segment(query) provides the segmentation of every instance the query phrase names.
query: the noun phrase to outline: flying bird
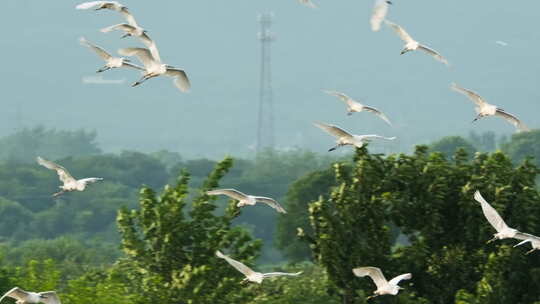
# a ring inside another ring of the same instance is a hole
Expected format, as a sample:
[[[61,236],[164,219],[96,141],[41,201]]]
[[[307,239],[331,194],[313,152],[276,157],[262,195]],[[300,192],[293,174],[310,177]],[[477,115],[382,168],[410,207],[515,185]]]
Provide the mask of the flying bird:
[[[278,272],[264,273],[256,272],[251,269],[242,263],[235,260],[222,253],[218,250],[215,255],[220,258],[224,259],[232,266],[247,277],[240,283],[250,282],[249,281],[258,283],[260,284],[264,278],[274,277],[279,276],[298,276],[303,272],[291,273]]]
[[[372,31],[379,31],[381,27],[381,23],[385,20],[388,10],[389,6],[389,4],[393,4],[389,1],[385,0],[375,0],[375,2],[371,18],[370,20],[371,26]]]
[[[105,66],[99,69],[97,73],[103,72],[113,68],[128,67],[140,70],[144,70],[145,69],[134,64],[130,63],[130,60],[122,57],[113,57],[106,51],[102,48],[98,46],[93,44],[87,40],[82,36],[79,41],[80,41],[81,45],[88,47],[92,50],[101,58],[106,62]]]
[[[300,3],[311,8],[319,8],[310,0],[298,0],[299,2]]]
[[[53,304],[61,304],[61,302],[55,291],[35,292],[29,292],[22,289],[18,287],[14,287],[3,295],[0,299],[0,303],[5,297],[9,297],[15,299],[17,304],[32,304],[36,303]]]
[[[529,239],[531,235],[524,233],[512,228],[508,227],[502,218],[492,206],[482,197],[481,193],[477,190],[474,194],[474,199],[481,204],[482,210],[486,218],[491,225],[496,229],[497,233],[495,233],[493,238],[488,241],[487,243],[500,239],[513,238],[521,240],[525,240]]]
[[[86,178],[77,180],[73,177],[70,174],[65,168],[51,161],[46,160],[38,156],[37,159],[37,163],[51,170],[55,170],[58,174],[59,178],[63,183],[63,185],[58,187],[63,190],[60,191],[52,195],[56,197],[66,192],[77,191],[84,191],[89,183],[90,184],[103,180],[103,178]]]
[[[206,194],[211,195],[225,195],[233,199],[238,200],[237,207],[242,207],[248,205],[255,205],[257,201],[264,203],[275,209],[280,213],[287,213],[284,209],[278,202],[271,198],[258,196],[247,195],[237,190],[233,189],[217,189],[215,190],[207,191]]]
[[[348,115],[352,115],[353,112],[360,112],[365,111],[370,112],[376,115],[390,125],[392,125],[391,123],[384,113],[373,107],[367,106],[360,103],[354,100],[345,94],[340,92],[335,91],[331,91],[325,90],[324,92],[330,95],[335,96],[341,99],[347,106]]]
[[[112,10],[118,12],[125,18],[129,25],[135,27],[139,27],[135,19],[126,6],[116,1],[92,1],[86,2],[80,4],[75,7],[79,10],[84,10],[94,8],[96,11],[104,9]]]
[[[517,244],[512,247],[516,247],[528,243],[526,242],[530,242],[532,247],[533,248],[525,253],[527,255],[537,250],[540,250],[540,238],[536,236],[532,235],[529,235],[528,238]]]
[[[377,135],[353,135],[349,133],[341,128],[337,126],[323,123],[315,122],[314,125],[318,127],[324,131],[337,138],[336,146],[328,150],[329,152],[335,150],[340,147],[346,145],[353,145],[360,149],[366,142],[368,142],[373,139],[378,139],[393,140],[397,137],[385,137]]]
[[[451,84],[451,89],[465,95],[478,106],[475,109],[477,113],[476,118],[472,121],[474,122],[484,117],[489,116],[498,116],[504,119],[508,122],[512,124],[517,130],[517,132],[526,131],[530,131],[530,129],[524,124],[515,116],[494,105],[488,103],[479,95],[475,92],[468,89],[463,88],[454,83]]]
[[[406,43],[403,50],[402,49],[401,54],[404,54],[410,51],[420,50],[432,56],[432,57],[448,66],[449,64],[447,60],[441,55],[436,51],[426,46],[421,44],[413,39],[402,27],[394,23],[387,20],[384,20],[386,24],[392,28],[402,40]]]
[[[124,56],[136,56],[143,64],[145,68],[145,73],[143,77],[132,85],[133,86],[139,85],[149,79],[155,77],[162,75],[168,76],[173,78],[173,82],[178,89],[183,92],[188,92],[191,86],[187,75],[184,70],[173,67],[162,63],[160,59],[154,55],[152,51],[146,48],[124,48],[117,51]]]
[[[382,295],[397,295],[400,289],[404,289],[398,285],[401,280],[407,280],[412,278],[412,273],[406,273],[395,277],[389,281],[387,281],[382,272],[380,268],[374,267],[360,267],[353,269],[354,276],[355,275],[358,277],[363,277],[368,276],[372,279],[375,284],[377,288],[372,296],[368,296],[367,300]]]

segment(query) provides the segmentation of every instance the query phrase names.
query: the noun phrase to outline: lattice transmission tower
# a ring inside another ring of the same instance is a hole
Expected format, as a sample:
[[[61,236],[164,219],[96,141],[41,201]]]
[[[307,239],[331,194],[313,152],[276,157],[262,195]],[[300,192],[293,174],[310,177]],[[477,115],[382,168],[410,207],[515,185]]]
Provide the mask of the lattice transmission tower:
[[[260,24],[260,32],[258,33],[258,37],[261,42],[260,84],[258,117],[257,138],[256,150],[258,154],[262,150],[274,148],[274,119],[273,98],[273,94],[271,76],[271,43],[275,40],[275,36],[270,30],[271,25],[272,25],[273,13],[263,13],[258,15],[258,20]]]

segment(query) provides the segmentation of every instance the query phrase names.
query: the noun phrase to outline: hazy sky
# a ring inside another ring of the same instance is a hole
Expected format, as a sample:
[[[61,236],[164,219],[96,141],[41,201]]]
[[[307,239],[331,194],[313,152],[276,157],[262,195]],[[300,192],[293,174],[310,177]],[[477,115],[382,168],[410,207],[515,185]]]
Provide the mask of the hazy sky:
[[[414,52],[399,56],[403,42],[386,26],[379,33],[370,32],[369,23],[373,0],[314,0],[321,7],[315,10],[302,6],[295,0],[230,0],[123,1],[156,42],[164,62],[186,70],[192,82],[192,92],[183,95],[172,84],[171,79],[154,78],[134,89],[129,85],[141,76],[132,70],[113,70],[101,74],[105,80],[125,80],[124,84],[90,84],[82,82],[85,77],[92,77],[103,64],[97,56],[78,44],[78,38],[82,36],[114,53],[119,47],[142,46],[136,38],[119,39],[120,32],[100,33],[99,28],[125,21],[114,11],[80,11],[73,9],[80,1],[17,0],[3,2],[0,14],[0,24],[4,30],[0,42],[4,59],[1,76],[4,108],[0,115],[1,135],[8,134],[21,127],[39,124],[60,129],[85,129],[97,131],[100,144],[106,150],[136,149],[146,151],[169,149],[190,157],[202,156],[219,157],[227,153],[248,156],[255,141],[257,118],[260,50],[257,17],[259,12],[272,11],[275,17],[273,28],[277,38],[272,47],[276,143],[281,148],[297,146],[323,152],[333,144],[333,139],[312,125],[313,120],[337,124],[357,134],[375,133],[399,138],[395,143],[375,145],[384,150],[406,150],[416,143],[425,143],[444,135],[467,134],[472,129],[481,132],[493,130],[500,134],[511,134],[515,129],[501,119],[489,118],[472,125],[475,114],[473,104],[463,96],[448,89],[451,81],[476,91],[489,101],[518,116],[532,129],[538,126],[539,95],[538,88],[540,38],[536,29],[540,6],[537,0],[520,0],[519,5],[503,0],[434,0],[394,1],[388,19],[400,24],[416,39],[441,52],[451,62],[451,69],[423,54]],[[384,111],[395,124],[394,129],[366,112],[347,117],[344,106],[336,99],[321,92],[322,88],[340,90]],[[495,42],[504,40],[506,47]]]

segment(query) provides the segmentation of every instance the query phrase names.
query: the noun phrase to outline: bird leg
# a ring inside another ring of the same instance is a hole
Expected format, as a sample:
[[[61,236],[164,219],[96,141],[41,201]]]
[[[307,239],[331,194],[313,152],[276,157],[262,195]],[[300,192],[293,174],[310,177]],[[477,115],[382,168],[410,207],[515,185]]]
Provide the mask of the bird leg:
[[[400,54],[401,55],[402,55],[412,50],[406,48],[402,50]]]
[[[249,282],[250,281],[246,278],[244,279],[239,283],[242,285],[247,285]]]
[[[144,75],[142,78],[133,84],[132,83],[132,87],[133,87],[137,86],[141,84],[150,78],[150,77],[147,76],[149,75]]]
[[[498,239],[497,238],[495,235],[494,237],[486,242],[486,244],[488,244]]]
[[[378,296],[377,294],[373,295],[372,295],[366,298],[366,301],[369,300]]]
[[[105,66],[96,71],[96,73],[100,73],[108,70],[112,68],[109,68],[111,67]]]
[[[525,255],[529,255],[530,254],[536,250],[535,248],[534,248],[530,250],[525,253]]]
[[[329,152],[333,151],[340,147],[340,145],[338,145],[336,146],[331,148],[327,151]]]
[[[131,36],[131,34],[129,33],[127,33],[123,35],[122,34],[121,38],[125,38]]]
[[[52,197],[57,197],[61,195],[67,191],[64,190],[62,190],[58,192],[53,194]]]
[[[349,116],[353,114],[353,112],[352,111],[348,111],[347,115]]]
[[[478,114],[472,122],[473,123],[477,121],[478,120],[483,117],[481,114]]]

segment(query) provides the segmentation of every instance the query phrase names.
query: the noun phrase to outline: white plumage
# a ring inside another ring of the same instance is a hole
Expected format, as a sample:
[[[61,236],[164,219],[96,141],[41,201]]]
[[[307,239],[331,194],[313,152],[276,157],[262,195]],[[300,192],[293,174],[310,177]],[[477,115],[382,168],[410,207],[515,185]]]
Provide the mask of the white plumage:
[[[242,263],[235,260],[222,253],[218,250],[215,255],[220,258],[224,259],[232,266],[247,277],[241,282],[245,282],[249,281],[258,283],[262,283],[263,279],[266,278],[280,276],[298,276],[303,272],[291,273],[278,272],[264,273],[256,272]]]
[[[346,94],[340,92],[334,91],[325,90],[324,92],[330,95],[337,97],[345,103],[347,107],[348,115],[352,115],[353,112],[360,112],[364,111],[373,113],[386,122],[387,124],[392,125],[386,115],[381,111],[373,107],[364,105],[346,95]]]
[[[329,149],[328,151],[332,151],[342,146],[347,145],[352,145],[360,148],[367,142],[373,139],[393,140],[397,137],[385,137],[377,135],[353,135],[348,132],[337,126],[318,122],[316,122],[313,124],[329,134],[337,138],[337,145],[334,147]]]
[[[405,43],[404,49],[401,52],[402,55],[410,51],[420,50],[432,56],[432,57],[448,66],[449,64],[447,60],[441,55],[436,51],[426,46],[421,44],[415,40],[400,26],[385,19],[385,23],[393,29],[396,33]]]
[[[0,303],[5,297],[9,297],[15,299],[17,304],[34,304],[38,303],[51,304],[61,304],[61,302],[55,291],[35,292],[29,292],[22,289],[18,287],[14,287],[3,295],[0,299]]]
[[[287,213],[284,209],[278,202],[271,198],[259,196],[247,195],[237,190],[233,189],[217,189],[215,190],[207,191],[206,194],[211,195],[225,195],[236,200],[238,200],[237,207],[242,207],[248,205],[255,205],[257,201],[264,203],[275,209],[280,213]]]
[[[397,295],[400,289],[403,289],[398,285],[401,280],[407,280],[413,278],[411,273],[402,274],[393,278],[389,281],[387,281],[382,272],[380,268],[374,267],[360,267],[353,269],[353,274],[359,277],[369,276],[373,281],[377,287],[376,291],[374,291],[374,295],[367,298],[368,299],[387,294],[392,295]]]
[[[523,234],[527,236],[527,238],[519,243],[513,246],[514,247],[516,247],[525,244],[529,242],[531,243],[532,249],[526,252],[525,254],[527,255],[537,250],[540,250],[540,238],[536,236],[527,234]]]
[[[379,31],[381,27],[382,22],[384,21],[388,12],[390,1],[386,0],[375,0],[375,2],[372,14],[370,21],[372,31]]]
[[[515,116],[494,105],[487,103],[480,95],[473,91],[465,88],[461,87],[454,83],[451,84],[451,89],[465,95],[478,106],[475,108],[477,115],[473,122],[487,116],[498,116],[504,119],[515,127],[518,132],[525,131],[530,131],[528,127],[523,123]]]
[[[114,68],[128,67],[133,68],[139,70],[143,70],[145,69],[134,64],[130,63],[128,59],[121,57],[114,57],[109,53],[102,48],[98,46],[93,44],[87,40],[82,36],[79,41],[83,46],[87,47],[92,50],[101,58],[106,62],[105,66],[98,70],[97,73],[102,72]]]
[[[65,168],[51,161],[42,158],[38,156],[37,159],[37,163],[51,170],[55,170],[63,184],[63,185],[58,187],[63,190],[52,195],[55,197],[60,195],[66,192],[75,191],[84,191],[89,183],[90,184],[103,180],[103,178],[86,178],[77,180],[73,177],[70,174]]]

